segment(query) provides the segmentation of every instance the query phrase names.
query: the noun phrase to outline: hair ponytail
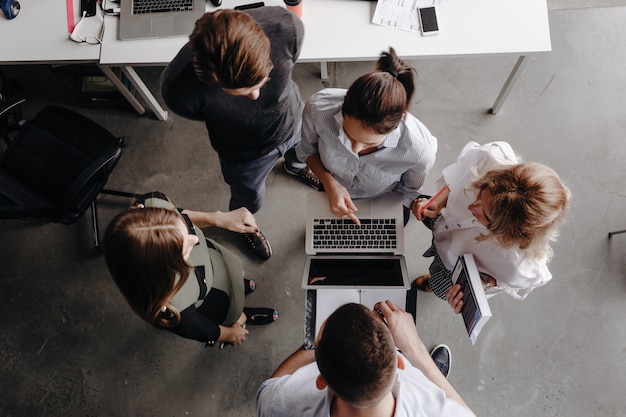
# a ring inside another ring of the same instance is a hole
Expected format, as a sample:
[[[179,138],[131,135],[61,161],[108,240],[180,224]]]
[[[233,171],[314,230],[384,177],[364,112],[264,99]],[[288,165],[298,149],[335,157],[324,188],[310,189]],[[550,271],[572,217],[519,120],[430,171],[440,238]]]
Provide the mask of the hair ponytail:
[[[345,96],[342,112],[344,117],[351,117],[360,121],[377,133],[385,134],[397,128],[407,111],[414,89],[413,75],[414,69],[408,66],[397,57],[393,48],[388,52],[383,52],[377,63],[375,70],[360,77],[352,83]]]
[[[400,82],[404,88],[406,93],[407,109],[414,93],[415,87],[414,77],[416,73],[416,70],[405,63],[397,56],[394,48],[390,47],[389,52],[383,52],[377,63],[377,69],[380,71],[387,72]]]

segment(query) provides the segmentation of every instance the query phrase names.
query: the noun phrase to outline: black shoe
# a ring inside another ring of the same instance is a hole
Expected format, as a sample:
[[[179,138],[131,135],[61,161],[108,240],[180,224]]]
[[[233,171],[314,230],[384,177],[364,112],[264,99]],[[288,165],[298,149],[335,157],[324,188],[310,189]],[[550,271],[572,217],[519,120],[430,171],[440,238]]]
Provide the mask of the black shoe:
[[[297,177],[302,182],[308,185],[316,190],[320,190],[320,181],[307,165],[306,166],[296,171],[289,169],[285,163],[284,167],[285,171],[289,174]]]
[[[438,344],[431,352],[431,357],[444,376],[447,378],[449,374],[451,367],[451,352],[448,346],[444,344]]]
[[[263,260],[266,260],[270,258],[272,254],[272,250],[268,240],[266,238],[260,230],[258,234],[252,233],[246,233],[242,234],[243,238],[246,243],[247,247],[258,257]]]
[[[278,319],[279,314],[276,310],[269,308],[246,308],[244,307],[243,311],[247,319],[246,323],[256,325],[264,325],[269,324],[273,322]]]

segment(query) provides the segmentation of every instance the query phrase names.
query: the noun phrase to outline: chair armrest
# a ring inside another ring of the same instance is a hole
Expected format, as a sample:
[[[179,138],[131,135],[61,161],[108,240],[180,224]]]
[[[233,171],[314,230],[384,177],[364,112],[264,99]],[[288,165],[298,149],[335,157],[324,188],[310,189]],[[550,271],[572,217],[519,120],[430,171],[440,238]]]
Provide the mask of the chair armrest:
[[[0,117],[4,116],[7,113],[12,110],[16,108],[26,101],[26,99],[21,99],[11,103],[7,103],[0,106]],[[22,120],[16,121],[19,125],[23,124],[24,120]]]
[[[62,207],[68,207],[79,195],[82,190],[96,175],[100,175],[104,167],[114,161],[117,163],[121,155],[121,147],[117,147],[114,151],[95,160],[84,171],[80,176],[76,178],[65,194],[62,200]],[[105,183],[104,182],[100,188],[104,187]],[[107,172],[106,174],[108,178],[109,172]]]
[[[127,144],[128,138],[125,136],[116,137],[117,142],[117,146],[112,147],[109,152],[101,156],[92,162],[89,167],[84,170],[82,174],[75,179],[72,184],[67,190],[62,200],[63,207],[67,207],[74,201],[85,186],[97,175],[101,174],[102,169],[107,165],[113,162],[113,165],[107,175],[107,179],[121,157],[122,150]],[[107,184],[103,183],[101,189]]]
[[[12,132],[19,131],[22,126],[26,123],[25,119],[23,118],[21,105],[27,100],[21,99],[13,102],[0,102],[0,135],[4,140],[7,146],[11,146],[12,139],[9,133]]]

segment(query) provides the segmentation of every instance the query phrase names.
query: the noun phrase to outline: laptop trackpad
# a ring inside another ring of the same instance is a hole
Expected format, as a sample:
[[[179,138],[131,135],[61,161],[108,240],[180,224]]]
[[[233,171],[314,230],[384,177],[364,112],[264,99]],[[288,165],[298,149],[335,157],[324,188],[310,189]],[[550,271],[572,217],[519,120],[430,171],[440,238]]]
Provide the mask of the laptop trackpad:
[[[166,35],[172,33],[174,28],[174,18],[171,16],[165,16],[161,17],[151,17],[151,33],[161,35]]]

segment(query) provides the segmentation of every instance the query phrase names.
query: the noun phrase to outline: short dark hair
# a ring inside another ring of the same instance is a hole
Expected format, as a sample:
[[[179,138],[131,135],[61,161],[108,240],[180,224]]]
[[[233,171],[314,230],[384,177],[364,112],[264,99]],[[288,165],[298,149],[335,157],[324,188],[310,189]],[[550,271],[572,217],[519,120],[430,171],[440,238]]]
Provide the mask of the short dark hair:
[[[349,303],[340,307],[327,319],[315,350],[316,360],[320,373],[330,388],[343,400],[355,406],[366,406],[377,403],[391,389],[397,365],[397,354],[391,334],[383,322],[374,317],[373,313],[361,304]]]
[[[379,134],[385,134],[395,129],[408,109],[410,101],[414,92],[414,69],[406,64],[397,57],[394,49],[390,48],[390,52],[383,52],[374,71],[364,75],[355,80],[347,91],[342,109],[343,117],[349,116],[359,120]]]
[[[196,21],[195,27],[190,37],[190,41],[192,52],[192,63],[196,74],[200,80],[209,85],[218,85],[224,88],[234,89],[251,87],[260,83],[268,77],[273,67],[271,59],[271,48],[269,39],[261,27],[249,14],[239,11],[224,9],[206,13]]]

